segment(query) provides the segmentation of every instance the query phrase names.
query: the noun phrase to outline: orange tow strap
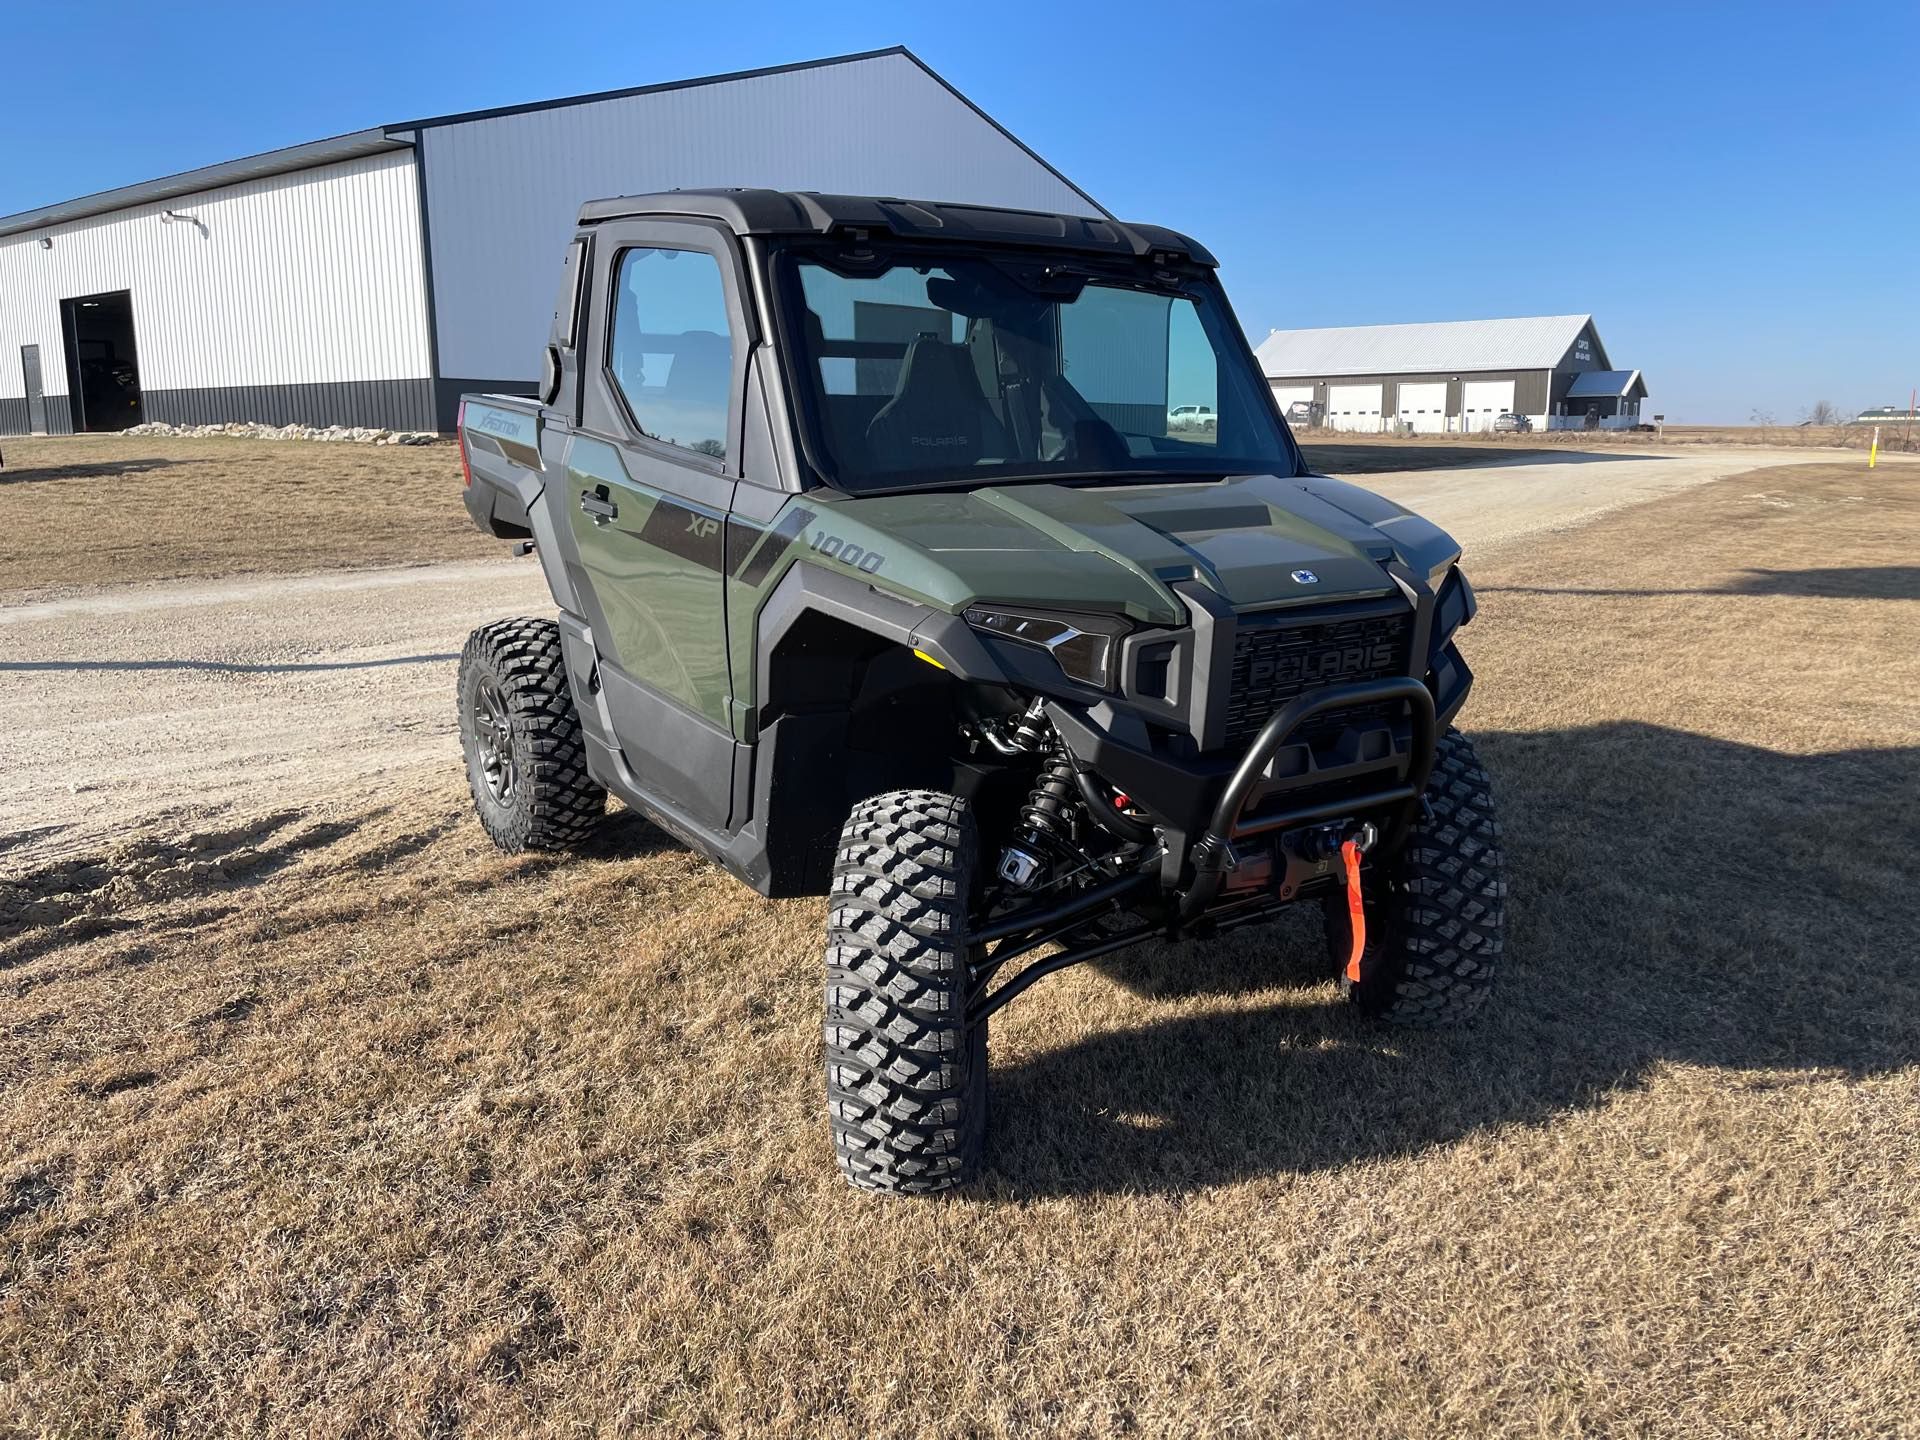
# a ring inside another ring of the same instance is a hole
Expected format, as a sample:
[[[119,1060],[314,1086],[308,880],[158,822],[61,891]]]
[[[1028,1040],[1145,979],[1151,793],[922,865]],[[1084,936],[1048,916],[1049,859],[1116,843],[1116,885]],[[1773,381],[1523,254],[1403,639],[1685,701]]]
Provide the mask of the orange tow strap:
[[[1358,984],[1361,979],[1361,963],[1366,941],[1364,913],[1360,877],[1360,851],[1355,840],[1350,839],[1343,842],[1341,852],[1344,861],[1347,887],[1347,899],[1351,925],[1351,949],[1345,971],[1346,980]]]

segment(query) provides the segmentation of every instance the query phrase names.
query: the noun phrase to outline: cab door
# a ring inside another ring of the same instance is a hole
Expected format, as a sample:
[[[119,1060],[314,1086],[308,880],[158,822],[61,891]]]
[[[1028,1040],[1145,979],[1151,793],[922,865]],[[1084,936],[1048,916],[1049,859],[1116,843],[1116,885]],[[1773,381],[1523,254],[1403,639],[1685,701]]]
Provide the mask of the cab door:
[[[750,343],[739,258],[730,235],[697,222],[635,221],[606,224],[593,237],[593,344],[580,371],[580,419],[566,457],[566,507],[584,584],[579,589],[597,654],[600,688],[617,743],[640,788],[705,826],[720,829],[728,819],[735,766],[724,588],[725,524],[740,471],[744,369]]]

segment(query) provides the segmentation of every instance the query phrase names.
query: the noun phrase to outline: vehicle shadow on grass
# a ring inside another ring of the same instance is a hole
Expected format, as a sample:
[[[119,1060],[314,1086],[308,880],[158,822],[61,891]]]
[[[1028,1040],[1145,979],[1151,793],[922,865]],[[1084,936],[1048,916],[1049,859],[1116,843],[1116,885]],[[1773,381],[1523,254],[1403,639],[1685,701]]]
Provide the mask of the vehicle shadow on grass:
[[[1260,1175],[1306,1172],[1368,1158],[1411,1154],[1502,1125],[1543,1123],[1641,1085],[1666,1061],[1762,1072],[1742,1083],[1785,1086],[1811,1070],[1865,1078],[1920,1061],[1920,895],[1911,858],[1920,851],[1920,746],[1796,757],[1648,725],[1620,724],[1557,732],[1476,737],[1496,787],[1511,884],[1508,952],[1492,1003],[1466,1029],[1422,1034],[1371,1025],[1335,998],[1318,927],[1302,924],[1183,947],[1145,947],[1107,972],[1148,997],[1243,996],[1292,985],[1294,996],[1263,1008],[1195,1014],[1087,1039],[995,1070],[989,1183],[1022,1194],[1178,1191]]]
[[[9,466],[0,467],[0,485],[52,480],[115,477],[185,464],[203,463],[199,461],[149,457],[97,462],[81,462],[23,467]]]
[[[1495,585],[1477,588],[1479,594],[1508,594],[1642,598],[1649,597],[1699,595],[1768,596],[1794,598],[1831,598],[1920,599],[1920,566],[1823,567],[1798,570],[1749,569],[1722,585],[1708,588],[1638,589]]]

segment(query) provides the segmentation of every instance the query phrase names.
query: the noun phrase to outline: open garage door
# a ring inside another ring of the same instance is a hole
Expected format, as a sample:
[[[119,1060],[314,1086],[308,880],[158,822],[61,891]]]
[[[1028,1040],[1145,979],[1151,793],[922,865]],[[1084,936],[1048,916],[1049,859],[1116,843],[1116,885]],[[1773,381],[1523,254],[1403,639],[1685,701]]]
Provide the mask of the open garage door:
[[[1379,384],[1363,385],[1329,386],[1326,423],[1330,428],[1348,431],[1377,432],[1381,427],[1381,404],[1382,388]]]
[[[1512,409],[1514,397],[1514,381],[1470,381],[1463,384],[1463,429],[1476,433],[1491,431],[1496,416]]]
[[[1416,433],[1443,433],[1446,429],[1446,381],[1441,382],[1403,383],[1398,386],[1397,420],[1411,426]]]
[[[1294,421],[1294,417],[1290,413],[1291,407],[1297,404],[1310,407],[1314,397],[1314,387],[1310,385],[1284,385],[1274,384],[1272,390],[1276,404],[1282,415],[1294,423],[1305,425],[1307,420]]]
[[[73,431],[78,432],[114,432],[139,424],[142,418],[142,402],[131,298],[127,290],[61,300]]]

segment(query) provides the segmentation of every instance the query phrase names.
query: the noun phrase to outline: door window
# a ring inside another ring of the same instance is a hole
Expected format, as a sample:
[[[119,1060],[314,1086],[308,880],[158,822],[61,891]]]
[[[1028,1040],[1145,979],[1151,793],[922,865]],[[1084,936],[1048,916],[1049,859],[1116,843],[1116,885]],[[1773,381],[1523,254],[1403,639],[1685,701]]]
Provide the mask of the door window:
[[[723,282],[717,259],[707,252],[658,248],[635,248],[621,253],[616,273],[609,370],[637,428],[648,437],[707,457],[726,458],[733,369],[733,349]]]

